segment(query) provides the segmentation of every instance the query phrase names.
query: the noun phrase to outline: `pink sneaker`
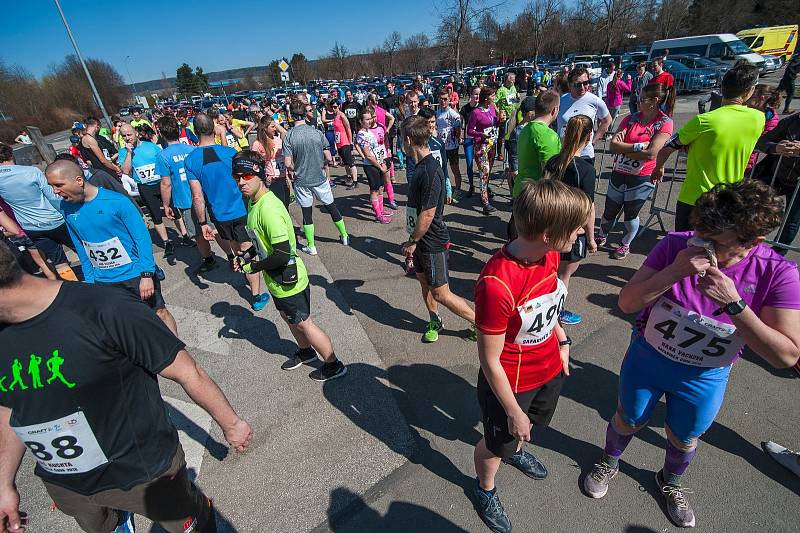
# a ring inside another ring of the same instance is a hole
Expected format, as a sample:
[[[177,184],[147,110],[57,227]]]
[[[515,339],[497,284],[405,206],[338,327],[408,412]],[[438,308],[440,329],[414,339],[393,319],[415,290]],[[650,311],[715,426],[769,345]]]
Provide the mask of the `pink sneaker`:
[[[387,213],[385,213],[380,217],[376,217],[375,221],[382,224],[387,224],[391,223],[392,219],[391,215]]]
[[[628,254],[630,249],[628,245],[620,244],[615,250],[611,256],[616,259],[621,259],[625,258]]]

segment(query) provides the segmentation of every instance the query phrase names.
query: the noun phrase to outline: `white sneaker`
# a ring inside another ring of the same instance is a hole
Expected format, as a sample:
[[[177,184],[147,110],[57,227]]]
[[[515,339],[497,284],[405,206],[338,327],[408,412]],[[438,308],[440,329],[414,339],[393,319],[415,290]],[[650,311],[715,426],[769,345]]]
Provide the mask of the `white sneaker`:
[[[310,246],[304,245],[300,247],[302,251],[310,255],[314,256],[319,255],[315,246]]]
[[[800,478],[800,453],[788,449],[772,441],[768,441],[766,442],[762,442],[761,445],[765,452],[777,462],[792,472]]]

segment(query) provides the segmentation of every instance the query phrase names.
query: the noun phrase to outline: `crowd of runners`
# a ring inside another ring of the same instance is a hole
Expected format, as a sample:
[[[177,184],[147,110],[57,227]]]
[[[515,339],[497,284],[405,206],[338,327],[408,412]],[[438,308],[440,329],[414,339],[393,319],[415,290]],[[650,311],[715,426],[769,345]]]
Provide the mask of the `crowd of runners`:
[[[436,342],[443,326],[440,305],[464,319],[480,360],[477,390],[485,435],[474,450],[475,483],[471,490],[478,515],[493,532],[512,531],[495,486],[495,475],[503,462],[536,480],[548,476],[547,467],[524,447],[537,427],[549,425],[570,368],[570,328],[581,322],[581,302],[569,297],[570,279],[587,256],[605,245],[620,216],[625,230],[611,256],[624,261],[640,229],[639,212],[663,177],[667,158],[677,150],[686,154],[686,176],[676,202],[675,232],[664,235],[619,294],[620,310],[638,315],[621,367],[616,412],[607,425],[602,455],[583,477],[583,491],[592,498],[603,498],[619,470],[619,458],[662,398],[666,396],[666,457],[654,480],[673,524],[692,528],[697,521],[681,480],[695,455],[699,437],[712,425],[724,398],[729,372],[745,346],[776,368],[792,367],[800,356],[800,281],[796,264],[784,257],[786,246],[769,247],[763,241],[780,226],[776,242],[791,245],[800,226],[800,202],[792,202],[800,173],[800,114],[778,115],[779,92],[759,83],[757,67],[740,62],[724,74],[718,102],[679,129],[673,126],[674,81],[658,59],[625,79],[609,64],[594,94],[589,72],[580,67],[518,83],[513,74],[472,87],[463,106],[452,84],[432,92],[421,77],[402,89],[388,83],[388,95],[365,94],[360,104],[351,92],[289,96],[286,101],[240,102],[194,115],[164,111],[103,127],[93,116],[74,126],[71,148],[44,169],[16,164],[11,146],[0,144],[0,365],[0,532],[24,530],[14,479],[26,449],[37,459],[36,469],[56,507],[89,532],[132,531],[134,514],[146,516],[171,532],[215,531],[214,507],[188,476],[183,451],[160,395],[157,376],[176,381],[220,426],[228,443],[240,453],[250,445],[254,429],[235,412],[218,386],[188,352],[160,288],[166,274],[157,264],[174,256],[176,245],[196,249],[199,275],[223,266],[243,275],[250,290],[250,305],[256,314],[272,300],[298,346],[281,368],[289,371],[322,359],[309,378],[322,382],[345,377],[347,369],[325,331],[313,322],[308,271],[302,255],[328,255],[351,243],[345,219],[337,206],[331,169],[344,167],[343,186],[373,210],[375,223],[406,225],[402,269],[419,281],[429,320],[421,341]],[[507,241],[484,266],[475,284],[474,305],[450,291],[448,265],[451,240],[444,216],[451,204],[476,203],[475,218],[495,214],[493,186],[502,180],[513,194]],[[614,158],[603,206],[596,206],[595,147],[603,141]],[[316,247],[313,204],[318,204],[339,233],[339,242]],[[799,455],[773,442],[764,450],[800,476]],[[630,114],[615,122],[625,92],[630,94]],[[287,210],[296,201],[302,214],[298,228]],[[407,183],[407,198],[396,197],[394,183]],[[405,204],[401,223],[392,215]]]

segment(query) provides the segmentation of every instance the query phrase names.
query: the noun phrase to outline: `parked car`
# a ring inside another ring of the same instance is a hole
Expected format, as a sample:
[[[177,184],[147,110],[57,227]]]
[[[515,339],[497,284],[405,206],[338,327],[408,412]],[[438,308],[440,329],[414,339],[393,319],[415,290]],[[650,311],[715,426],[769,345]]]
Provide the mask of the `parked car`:
[[[586,68],[589,73],[591,78],[596,78],[600,76],[602,72],[602,69],[600,65],[597,61],[580,61],[575,63],[575,67],[581,67]]]
[[[766,74],[774,72],[778,70],[781,66],[781,59],[777,57],[769,55],[761,55],[764,59],[764,67],[762,73]]]
[[[664,62],[664,69],[674,76],[676,89],[677,92],[685,92],[698,91],[715,87],[718,82],[717,71],[710,68],[692,68],[677,61],[669,59]]]

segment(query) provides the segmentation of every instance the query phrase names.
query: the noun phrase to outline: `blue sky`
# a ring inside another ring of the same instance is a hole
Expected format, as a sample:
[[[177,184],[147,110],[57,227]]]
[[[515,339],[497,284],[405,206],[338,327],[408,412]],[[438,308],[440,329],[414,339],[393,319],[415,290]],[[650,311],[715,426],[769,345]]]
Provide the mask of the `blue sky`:
[[[159,78],[162,72],[174,77],[176,68],[184,62],[210,72],[233,68],[268,64],[273,59],[301,52],[311,59],[327,54],[337,40],[351,51],[364,51],[381,44],[390,32],[399,31],[404,38],[414,33],[424,32],[433,38],[438,18],[435,5],[445,3],[428,0],[373,1],[368,9],[365,1],[293,0],[254,0],[232,3],[223,0],[157,1],[61,0],[61,4],[84,56],[105,60],[116,67],[125,80],[138,82]],[[3,11],[7,22],[0,36],[0,58],[7,64],[19,64],[39,77],[73,50],[54,4],[51,0],[4,1]],[[526,0],[509,0],[496,16],[502,20],[505,13],[517,15]],[[218,30],[212,38],[199,44],[194,37],[196,27],[200,32],[212,28]],[[289,17],[298,17],[304,22],[296,25],[285,22]],[[288,5],[289,11],[279,11],[275,6]]]

